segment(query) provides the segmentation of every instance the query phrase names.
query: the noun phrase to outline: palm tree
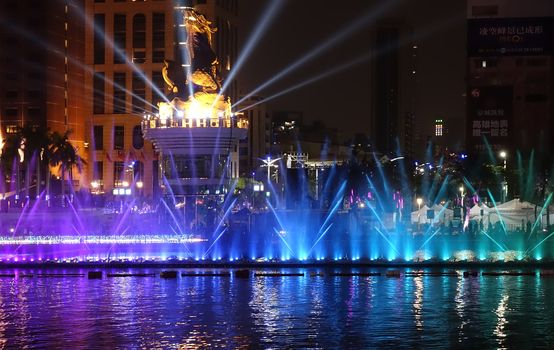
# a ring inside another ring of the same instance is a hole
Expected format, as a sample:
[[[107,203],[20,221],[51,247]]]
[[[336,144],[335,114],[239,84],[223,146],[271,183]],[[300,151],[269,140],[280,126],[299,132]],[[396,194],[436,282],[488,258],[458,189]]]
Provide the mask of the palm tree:
[[[70,183],[73,183],[73,168],[76,167],[80,173],[83,163],[85,163],[78,155],[75,149],[69,140],[69,135],[71,134],[71,130],[67,130],[65,133],[61,134],[58,132],[53,132],[50,136],[50,145],[48,149],[50,165],[55,166],[60,166],[61,172],[61,180],[62,204],[65,204],[65,174],[68,170]]]
[[[0,197],[2,200],[5,196],[6,188],[6,173],[5,160],[3,156],[3,154],[5,143],[0,130],[0,182],[0,186],[2,186],[2,197]]]
[[[34,158],[35,161],[36,179],[36,192],[37,198],[40,194],[41,174],[41,169],[46,167],[42,167],[40,166],[48,164],[47,153],[50,142],[48,131],[46,127],[39,125],[27,125],[21,129],[21,133],[24,140],[24,157],[26,164],[26,183],[27,187],[26,191],[26,195],[29,196],[29,189],[31,181],[31,164]]]
[[[2,146],[1,157],[1,161],[4,174],[10,174],[11,177],[15,171],[15,179],[12,177],[12,181],[15,180],[16,186],[15,190],[17,195],[19,194],[20,190],[20,163],[22,159],[22,153],[23,137],[21,131],[21,129],[17,129],[16,132],[7,135]]]

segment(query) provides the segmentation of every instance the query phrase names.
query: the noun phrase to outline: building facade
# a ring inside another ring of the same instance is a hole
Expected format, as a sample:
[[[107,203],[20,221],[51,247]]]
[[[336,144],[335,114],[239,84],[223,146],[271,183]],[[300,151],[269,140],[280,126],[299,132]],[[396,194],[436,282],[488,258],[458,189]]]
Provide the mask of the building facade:
[[[252,172],[256,172],[259,167],[262,163],[260,159],[265,157],[269,154],[271,143],[271,120],[267,110],[267,106],[263,101],[263,97],[257,96],[251,96],[242,102],[239,110],[244,108],[243,115],[248,119],[249,125],[248,137],[240,142],[239,146],[240,170],[241,176],[251,177]]]
[[[413,34],[410,26],[405,23],[391,20],[377,25],[372,35],[372,46],[376,53],[372,61],[372,108],[371,112],[372,128],[372,144],[375,151],[384,154],[395,155],[399,151],[408,158],[413,158],[418,138],[416,108],[417,66],[418,48],[417,44],[412,38]]]
[[[0,141],[23,126],[41,126],[60,133],[71,131],[69,138],[79,153],[84,156],[88,147],[85,136],[86,95],[83,83],[86,68],[83,64],[84,48],[84,32],[85,28],[83,10],[84,0],[69,0],[50,2],[26,0],[22,1],[3,1],[0,6]],[[75,172],[76,188],[79,180],[79,173]]]
[[[161,165],[153,145],[142,138],[141,123],[145,116],[158,113],[157,104],[164,100],[167,92],[162,74],[165,59],[174,60],[175,48],[179,41],[177,34],[178,25],[175,7],[184,6],[193,6],[213,23],[224,23],[225,30],[219,31],[214,35],[214,45],[217,49],[219,57],[226,57],[219,64],[219,71],[224,72],[230,71],[236,56],[236,16],[238,9],[237,1],[201,0],[194,1],[174,0],[128,1],[122,0],[86,0],[87,27],[85,45],[86,49],[85,62],[89,69],[85,78],[85,85],[89,94],[86,125],[87,139],[90,145],[86,185],[94,193],[102,194],[135,193],[149,198],[157,195],[161,184],[160,173]],[[237,87],[230,86],[231,91]]]
[[[535,1],[531,4],[515,0],[490,1],[472,0],[468,2],[467,48],[468,52],[468,75],[466,137],[468,151],[472,153],[499,152],[506,151],[513,156],[516,150],[528,155],[533,150],[540,150],[541,154],[548,155],[554,150],[553,126],[554,70],[553,52],[554,34],[554,3],[548,0]]]

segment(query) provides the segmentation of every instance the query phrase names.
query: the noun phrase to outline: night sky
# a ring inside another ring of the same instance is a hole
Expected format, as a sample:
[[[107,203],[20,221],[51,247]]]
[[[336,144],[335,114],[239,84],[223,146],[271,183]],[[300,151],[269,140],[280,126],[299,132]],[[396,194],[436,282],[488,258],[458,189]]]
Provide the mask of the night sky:
[[[371,55],[371,31],[378,22],[407,24],[418,38],[418,62],[416,102],[417,127],[422,138],[432,134],[434,121],[437,117],[445,120],[450,146],[463,145],[463,132],[458,133],[454,130],[462,130],[465,111],[466,37],[466,9],[464,0],[381,1],[351,0],[336,2],[311,0],[283,1],[282,6],[240,73],[240,84],[245,94],[332,37],[362,16],[381,10],[382,14],[343,39],[336,45],[327,49],[277,83],[258,93],[267,97],[341,65],[363,55]],[[370,133],[371,60],[368,59],[345,70],[268,102],[269,111],[285,110],[303,111],[306,122],[318,119],[349,134],[355,132]],[[240,21],[241,38],[246,39],[270,1],[240,0]]]

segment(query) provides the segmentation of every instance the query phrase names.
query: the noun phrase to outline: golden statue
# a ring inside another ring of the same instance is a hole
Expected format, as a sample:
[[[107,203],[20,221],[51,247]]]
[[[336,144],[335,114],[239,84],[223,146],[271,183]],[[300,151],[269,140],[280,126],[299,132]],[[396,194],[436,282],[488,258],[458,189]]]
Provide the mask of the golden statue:
[[[178,36],[179,45],[175,61],[165,60],[165,65],[162,71],[163,77],[170,91],[168,98],[174,110],[180,111],[187,118],[216,118],[229,117],[231,113],[230,106],[230,99],[220,95],[221,85],[221,79],[219,74],[217,57],[212,48],[212,34],[218,30],[211,27],[211,23],[202,15],[187,7],[182,9],[183,21],[177,30],[184,30],[184,35]],[[160,111],[171,111],[166,106],[159,105]],[[166,101],[159,104],[167,104]]]

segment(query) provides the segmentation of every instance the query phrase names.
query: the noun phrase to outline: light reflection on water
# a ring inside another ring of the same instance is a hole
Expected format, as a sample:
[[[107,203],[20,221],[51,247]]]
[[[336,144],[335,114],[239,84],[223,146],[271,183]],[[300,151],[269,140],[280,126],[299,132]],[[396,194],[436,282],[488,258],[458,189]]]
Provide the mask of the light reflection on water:
[[[467,339],[464,335],[464,328],[469,321],[466,317],[465,313],[466,299],[464,284],[464,278],[457,278],[456,287],[456,292],[454,300],[455,300],[455,306],[456,312],[459,318],[459,327],[458,325],[459,332],[458,339],[458,343],[464,343],[462,342]]]
[[[0,349],[39,348],[179,349],[256,348],[428,348],[432,347],[509,348],[550,347],[554,342],[554,298],[546,297],[554,294],[554,279],[526,276],[484,276],[476,278],[424,276],[396,278],[377,277],[311,277],[307,268],[304,277],[253,277],[247,280],[230,277],[180,277],[175,280],[164,280],[157,277],[88,279],[83,277],[37,278],[37,274],[46,271],[17,271],[17,273],[34,273],[34,277],[0,278]],[[64,273],[48,269],[47,273]]]
[[[413,310],[415,321],[416,331],[423,331],[423,320],[422,316],[423,300],[423,276],[414,278],[415,287],[413,305]]]

